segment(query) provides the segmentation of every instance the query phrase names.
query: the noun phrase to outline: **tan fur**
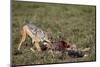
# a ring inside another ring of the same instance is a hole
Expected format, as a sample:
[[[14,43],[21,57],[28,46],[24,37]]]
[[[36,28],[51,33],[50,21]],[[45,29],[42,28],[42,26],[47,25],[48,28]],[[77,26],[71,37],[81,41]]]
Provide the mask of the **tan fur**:
[[[31,38],[32,38],[32,44],[34,44],[34,46],[38,49],[36,50],[41,51],[41,47],[39,46],[40,38],[39,39],[40,34],[39,36],[36,32],[35,37],[33,40],[33,35],[28,26],[27,25],[23,26],[23,27],[21,31],[22,38],[18,46],[18,50],[20,50],[22,44],[25,40],[27,35],[28,36]],[[49,44],[46,45],[50,48],[50,44],[49,46],[50,42],[48,39],[47,34],[45,39]],[[29,48],[34,52],[35,52],[33,48]]]

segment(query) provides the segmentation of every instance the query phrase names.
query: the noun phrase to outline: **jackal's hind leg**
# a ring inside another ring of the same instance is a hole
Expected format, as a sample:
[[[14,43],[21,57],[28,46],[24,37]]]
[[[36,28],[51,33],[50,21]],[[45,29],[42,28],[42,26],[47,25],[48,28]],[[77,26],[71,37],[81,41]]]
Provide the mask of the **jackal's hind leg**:
[[[26,33],[24,29],[21,31],[22,38],[18,46],[18,50],[20,50],[20,48],[23,42],[25,41],[26,37]]]

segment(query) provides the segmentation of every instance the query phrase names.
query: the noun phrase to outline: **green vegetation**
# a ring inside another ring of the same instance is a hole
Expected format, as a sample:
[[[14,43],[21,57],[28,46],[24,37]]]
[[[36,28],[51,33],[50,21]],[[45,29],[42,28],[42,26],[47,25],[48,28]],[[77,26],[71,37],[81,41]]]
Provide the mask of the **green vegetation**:
[[[71,62],[88,61],[95,61],[96,59],[96,55],[95,51],[96,43],[95,38],[96,40],[96,31],[95,27],[96,23],[96,7],[94,6],[89,6],[73,5],[55,4],[40,3],[24,2],[16,2],[14,1],[12,5],[12,63],[20,65],[19,64],[23,65],[28,64],[41,64],[52,63],[67,62]],[[49,31],[53,33],[54,38],[57,38],[59,35],[64,36],[66,41],[69,41],[77,45],[78,47],[83,48],[90,47],[91,49],[88,57],[82,58],[71,58],[67,56],[63,55],[56,55],[55,53],[55,57],[53,57],[49,54],[46,51],[41,54],[42,53],[35,53],[37,54],[32,53],[29,49],[31,46],[31,40],[32,39],[28,38],[25,43],[24,42],[21,48],[22,54],[20,54],[16,55],[17,49],[17,47],[19,43],[21,38],[20,31],[23,25],[28,23],[23,22],[25,21],[23,20],[28,20],[32,21],[33,24],[42,29],[45,31]],[[26,47],[25,44],[30,45]]]

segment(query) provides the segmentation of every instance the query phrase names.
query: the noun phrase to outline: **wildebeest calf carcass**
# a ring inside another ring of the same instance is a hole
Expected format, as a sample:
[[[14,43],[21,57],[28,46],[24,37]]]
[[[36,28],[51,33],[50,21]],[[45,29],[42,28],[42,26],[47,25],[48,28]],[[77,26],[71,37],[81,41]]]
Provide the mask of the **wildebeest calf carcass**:
[[[66,42],[62,40],[60,41],[52,42],[52,48],[51,48],[54,52],[58,51],[62,53],[65,53],[69,56],[73,58],[77,58],[84,57],[85,56],[85,52],[90,50],[88,49],[90,48],[87,48],[79,50],[76,46],[77,45],[73,45]],[[47,47],[45,45],[41,47],[43,51],[47,50]],[[74,47],[73,48],[73,46],[74,46]]]

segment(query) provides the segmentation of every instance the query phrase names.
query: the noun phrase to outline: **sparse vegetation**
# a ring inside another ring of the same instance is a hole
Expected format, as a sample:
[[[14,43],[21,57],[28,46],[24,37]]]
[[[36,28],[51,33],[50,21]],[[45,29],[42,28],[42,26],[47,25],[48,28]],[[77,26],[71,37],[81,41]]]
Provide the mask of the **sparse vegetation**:
[[[96,55],[95,51],[96,43],[95,38],[96,40],[96,31],[95,27],[96,21],[96,14],[95,16],[96,7],[94,6],[89,6],[73,5],[55,4],[42,3],[22,2],[14,1],[12,5],[12,64],[20,65],[33,64],[41,64],[54,63],[67,62],[71,62],[88,61],[95,61],[96,59]],[[77,45],[78,47],[83,48],[90,47],[91,49],[88,57],[78,58],[70,58],[69,56],[65,55],[56,55],[55,53],[55,57],[53,57],[46,51],[45,51],[42,53],[35,53],[37,54],[32,53],[30,49],[29,49],[31,46],[32,45],[31,40],[30,38],[27,39],[25,43],[24,42],[21,48],[22,53],[17,54],[17,48],[21,38],[20,31],[23,25],[28,23],[23,22],[25,21],[23,20],[28,20],[32,21],[33,24],[42,29],[45,31],[49,31],[53,33],[54,39],[58,38],[59,35],[64,36],[66,41],[69,41]]]

